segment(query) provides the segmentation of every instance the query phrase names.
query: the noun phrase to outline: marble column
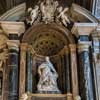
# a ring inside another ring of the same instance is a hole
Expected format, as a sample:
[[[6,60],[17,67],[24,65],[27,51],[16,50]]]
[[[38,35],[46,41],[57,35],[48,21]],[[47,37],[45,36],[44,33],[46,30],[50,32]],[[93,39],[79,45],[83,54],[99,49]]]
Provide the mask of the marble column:
[[[25,89],[26,75],[26,57],[27,47],[27,43],[21,43],[20,48],[20,75],[19,79],[20,77],[19,82],[19,97],[23,96],[21,95],[25,93]]]
[[[71,74],[70,71],[71,73],[70,66],[70,61],[69,57],[70,59],[69,55],[70,56],[69,52],[69,48],[66,46],[64,47],[65,59],[65,69],[66,73],[65,74],[66,86],[67,96],[67,100],[72,100],[71,86]]]
[[[69,58],[70,54],[69,56],[69,50],[67,46],[65,46],[64,48],[65,52],[64,50],[65,54],[65,59],[64,57],[65,61],[65,65],[64,63],[65,67],[66,74],[65,72],[66,75],[65,77],[66,79],[65,78],[66,81],[67,86],[66,84],[67,87],[66,88],[67,93],[71,93],[71,81],[70,68],[70,62]]]
[[[33,89],[33,83],[32,85],[33,81],[33,72],[32,74],[33,70],[32,71],[33,63],[33,59],[32,54],[30,48],[29,49],[27,53],[27,62],[26,66],[27,64],[26,69],[27,78],[26,85],[26,91],[32,93]]]
[[[77,63],[76,50],[76,44],[70,44],[69,46],[70,50],[70,54],[71,68],[71,77],[72,87],[73,99],[75,100],[75,97],[79,95],[78,81],[77,67]]]
[[[78,46],[78,50],[79,60],[79,88],[80,92],[81,100],[94,100],[93,87],[92,81],[93,83],[92,78],[91,69],[89,57],[89,52],[90,42],[80,42]]]
[[[8,60],[9,60],[8,64],[8,68],[10,68],[9,75],[9,94],[8,99],[11,100],[18,100],[18,81],[19,83],[18,78],[19,80],[18,76],[19,78],[18,73],[19,70],[18,65],[19,64],[18,60],[19,54],[18,56],[19,52],[19,41],[17,40],[8,40],[7,43],[9,51],[9,56]]]

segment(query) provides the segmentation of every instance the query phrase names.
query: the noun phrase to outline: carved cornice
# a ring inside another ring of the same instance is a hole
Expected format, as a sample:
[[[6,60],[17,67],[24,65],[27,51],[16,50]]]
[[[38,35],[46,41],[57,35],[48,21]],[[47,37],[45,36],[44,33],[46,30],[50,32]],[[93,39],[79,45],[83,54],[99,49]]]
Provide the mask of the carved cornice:
[[[5,21],[15,21],[20,19],[20,17],[24,15],[26,10],[26,3],[23,3],[15,7],[10,10],[9,10],[1,16],[0,15],[0,20]],[[8,2],[9,2],[9,1],[8,0]]]
[[[14,22],[4,21],[0,21],[0,26],[2,27],[3,31],[9,35],[10,34],[18,34],[19,37],[22,33],[26,32],[25,31],[25,27],[24,22]]]
[[[75,23],[71,31],[72,31],[73,34],[77,37],[80,35],[88,35],[89,36],[90,35],[92,31],[96,29],[98,25],[98,23]]]
[[[97,19],[86,9],[74,3],[73,2],[71,9],[72,10],[78,15],[76,17],[80,18],[82,22],[87,22],[87,20],[88,20],[93,23],[98,23],[99,22],[98,19]],[[74,14],[72,11],[72,16]]]
[[[89,51],[89,47],[91,46],[91,42],[80,42],[78,45],[78,52]]]

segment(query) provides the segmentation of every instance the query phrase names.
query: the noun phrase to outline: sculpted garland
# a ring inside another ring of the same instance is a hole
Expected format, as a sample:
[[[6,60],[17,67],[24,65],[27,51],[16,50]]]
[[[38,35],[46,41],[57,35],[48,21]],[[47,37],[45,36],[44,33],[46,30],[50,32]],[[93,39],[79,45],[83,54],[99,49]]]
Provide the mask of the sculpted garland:
[[[69,8],[68,7],[64,8],[61,6],[60,7],[58,1],[50,0],[45,0],[42,2],[38,5],[37,5],[32,9],[33,8],[28,8],[28,11],[27,11],[29,15],[27,19],[26,17],[26,21],[28,25],[29,23],[31,25],[38,21],[38,20],[44,22],[46,24],[53,22],[61,23],[65,26],[67,27],[67,24],[70,24],[70,19],[67,13],[68,13]]]

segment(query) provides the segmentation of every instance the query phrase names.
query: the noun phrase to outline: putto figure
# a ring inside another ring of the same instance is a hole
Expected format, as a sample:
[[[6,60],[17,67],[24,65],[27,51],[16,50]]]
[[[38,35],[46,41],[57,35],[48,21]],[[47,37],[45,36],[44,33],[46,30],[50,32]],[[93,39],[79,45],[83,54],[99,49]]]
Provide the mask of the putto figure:
[[[59,4],[58,1],[50,0],[45,0],[41,1],[43,0],[39,1],[37,5],[32,9],[33,8],[29,8],[27,12],[28,15],[26,19],[27,24],[32,25],[35,23],[42,22],[44,22],[46,24],[54,22],[58,23],[62,23],[66,28],[68,25],[66,25],[71,23],[69,18],[68,13],[69,8],[68,7],[64,8],[61,6],[59,8]]]
[[[60,91],[57,86],[57,81],[58,75],[52,64],[49,59],[49,57],[46,57],[46,62],[42,63],[38,68],[38,73],[40,77],[39,82],[37,86],[38,92],[41,93],[50,93],[48,92],[53,93],[60,93]]]
[[[35,9],[30,8],[28,9],[28,13],[30,13],[30,20],[27,19],[27,23],[31,25],[35,22],[34,21],[38,18],[39,12],[39,6],[36,5],[34,8]]]
[[[62,7],[59,7],[58,10],[59,14],[57,18],[57,19],[61,19],[61,21],[63,24],[63,25],[67,27],[67,23],[70,24],[70,21],[68,17],[67,13],[69,9],[68,7],[64,8],[64,11]]]

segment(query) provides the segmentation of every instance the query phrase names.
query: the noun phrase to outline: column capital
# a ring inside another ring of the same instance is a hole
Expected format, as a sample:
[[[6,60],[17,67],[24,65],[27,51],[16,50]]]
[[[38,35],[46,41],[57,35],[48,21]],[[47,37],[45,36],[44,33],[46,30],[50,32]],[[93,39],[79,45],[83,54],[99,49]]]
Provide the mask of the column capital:
[[[28,43],[21,43],[20,45],[20,49],[23,51],[27,51],[28,49]]]
[[[68,46],[64,46],[64,50],[67,55],[69,52],[69,47]]]
[[[19,40],[7,40],[7,43],[8,49],[14,49],[18,51],[19,50],[19,46],[20,44]]]
[[[76,52],[76,44],[69,44],[70,51],[72,52]]]
[[[79,42],[78,47],[78,52],[87,51],[89,51],[89,47],[91,46],[91,42],[87,41],[89,42]]]
[[[33,45],[28,45],[28,50],[31,54],[35,54],[36,53],[32,46]]]

